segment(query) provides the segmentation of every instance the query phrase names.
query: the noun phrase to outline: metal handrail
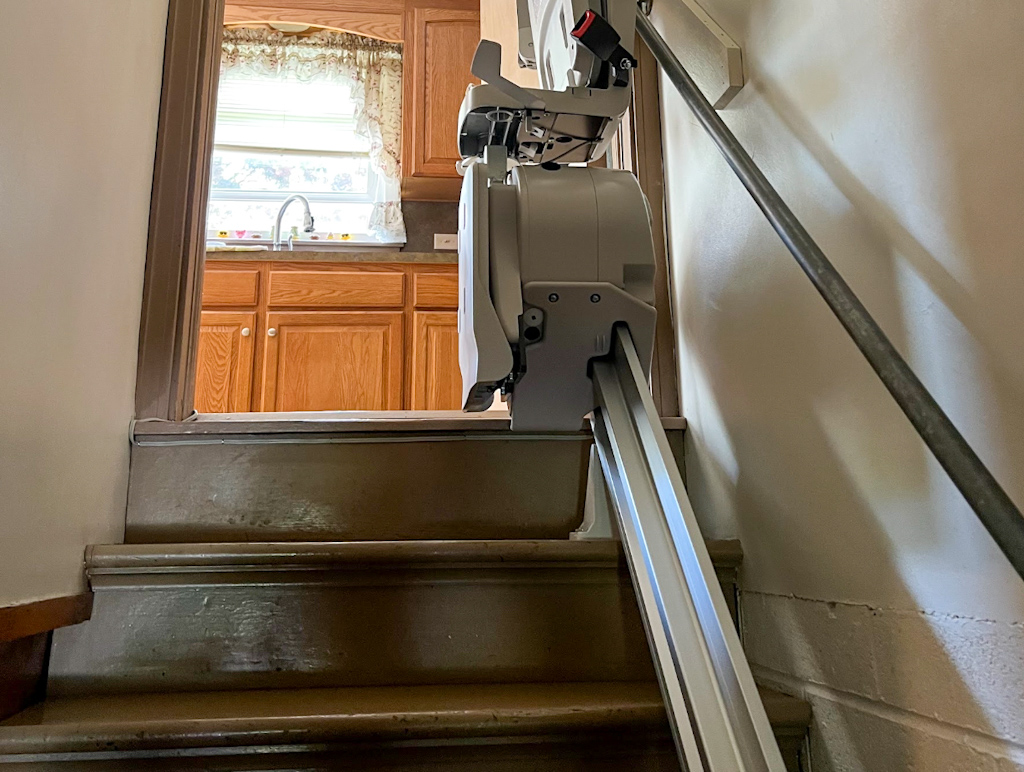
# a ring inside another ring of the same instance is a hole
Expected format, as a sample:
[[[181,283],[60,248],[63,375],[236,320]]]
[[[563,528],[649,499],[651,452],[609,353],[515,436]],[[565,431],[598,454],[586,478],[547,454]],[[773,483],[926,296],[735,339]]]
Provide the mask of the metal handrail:
[[[637,30],[667,76],[721,152],[730,166],[912,424],[1020,576],[1024,579],[1024,518],[1019,510],[897,350],[861,302],[699,89],[666,42],[643,12],[637,12]]]
[[[682,769],[694,772],[784,772],[785,767],[727,605],[655,406],[629,331],[620,325],[614,332],[611,357],[594,361],[592,375],[598,407],[592,414],[595,446],[642,613]]]

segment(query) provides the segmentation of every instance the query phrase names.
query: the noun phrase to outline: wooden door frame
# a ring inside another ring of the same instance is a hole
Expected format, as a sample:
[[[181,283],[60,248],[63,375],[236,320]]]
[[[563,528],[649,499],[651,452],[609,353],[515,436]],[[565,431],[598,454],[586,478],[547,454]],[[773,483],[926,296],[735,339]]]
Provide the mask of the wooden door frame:
[[[136,418],[181,421],[193,414],[195,372],[201,304],[202,274],[205,258],[205,228],[225,0],[169,0],[162,85],[156,144],[140,330],[135,402]],[[680,416],[680,406],[667,248],[658,66],[647,46],[638,40],[636,49],[640,65],[634,73],[634,98],[622,132],[619,155],[623,168],[634,170],[651,204],[658,269],[656,275],[656,304],[659,314],[651,385],[661,416]]]
[[[671,263],[669,258],[662,135],[659,66],[652,52],[638,35],[636,39],[635,50],[638,66],[633,71],[633,98],[611,151],[610,166],[633,171],[650,204],[656,263],[655,284],[655,306],[658,313],[651,376],[651,387],[655,403],[663,419],[682,416],[671,283]]]
[[[208,195],[216,94],[219,72],[224,9],[224,0],[169,0],[160,106],[156,144],[140,330],[135,403],[136,417],[180,421],[192,414],[201,299],[201,275],[205,258],[205,205]]]

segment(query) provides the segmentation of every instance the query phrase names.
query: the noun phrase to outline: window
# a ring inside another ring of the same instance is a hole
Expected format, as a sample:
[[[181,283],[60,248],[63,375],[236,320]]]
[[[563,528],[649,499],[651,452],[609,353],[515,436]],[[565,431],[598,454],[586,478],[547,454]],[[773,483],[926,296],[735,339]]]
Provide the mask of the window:
[[[269,75],[233,70],[223,73],[218,94],[208,218],[208,236],[213,239],[271,239],[278,210],[289,194],[302,194],[309,200],[316,231],[311,236],[301,232],[303,208],[298,203],[290,206],[281,224],[284,240],[296,227],[301,237],[323,240],[376,240],[367,232],[377,175],[370,161],[369,141],[356,133],[355,103],[348,85],[338,80],[300,80],[292,73]]]

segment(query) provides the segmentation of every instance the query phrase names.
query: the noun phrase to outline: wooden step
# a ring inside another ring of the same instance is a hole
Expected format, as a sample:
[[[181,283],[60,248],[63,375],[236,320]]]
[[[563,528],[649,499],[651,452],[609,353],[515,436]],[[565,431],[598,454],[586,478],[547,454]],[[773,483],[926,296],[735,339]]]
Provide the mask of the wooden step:
[[[125,540],[132,543],[232,541],[454,539],[563,539],[581,523],[587,459],[592,440],[589,432],[528,434],[510,432],[507,418],[415,413],[373,414],[256,414],[230,419],[209,417],[185,423],[141,422],[134,426]],[[682,436],[681,424],[672,423],[669,433],[678,447]]]
[[[506,682],[625,681],[652,679],[653,670],[634,594],[617,542],[537,541],[180,544],[176,545],[115,545],[90,548],[86,568],[95,594],[92,620],[54,633],[47,688],[54,697],[102,693]]]
[[[655,683],[599,682],[564,684],[508,684],[316,689],[129,695],[51,699],[0,724],[0,764],[18,761],[49,769],[62,760],[77,769],[265,769],[510,770],[677,770],[660,694]],[[806,732],[810,712],[804,702],[773,693],[762,694],[774,727],[785,736]]]
[[[87,571],[94,595],[92,620],[54,633],[47,686],[52,696],[133,692],[362,686],[386,684],[640,680],[654,678],[646,639],[620,545],[612,541],[504,541],[210,543],[206,544],[96,546],[87,552]],[[709,544],[730,588],[739,552],[735,541]]]
[[[495,420],[429,423],[426,428],[407,428],[405,423],[308,422],[268,421],[239,427],[235,422],[188,424],[138,424],[132,451],[125,541],[139,543],[202,541],[228,541],[566,538],[582,522],[582,495],[590,435],[583,433],[559,435],[523,435],[510,432],[505,418],[501,429]]]

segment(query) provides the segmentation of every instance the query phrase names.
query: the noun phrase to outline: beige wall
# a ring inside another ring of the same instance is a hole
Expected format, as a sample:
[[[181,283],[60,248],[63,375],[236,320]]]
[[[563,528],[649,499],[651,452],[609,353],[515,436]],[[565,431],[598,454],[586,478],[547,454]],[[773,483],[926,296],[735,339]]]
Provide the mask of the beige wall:
[[[82,553],[87,543],[119,541],[123,530],[128,464],[128,427],[132,414],[138,331],[167,0],[5,0],[1,4],[5,38],[0,50],[0,333],[0,606],[77,592],[81,586]]]
[[[811,746],[814,770],[1024,770],[1024,587],[912,430],[669,86],[664,83],[671,242],[685,412],[689,420],[687,471],[695,507],[710,535],[742,537],[745,552],[743,614],[748,648],[758,677],[811,698],[816,713]],[[724,116],[1017,502],[1024,503],[1024,7],[1018,0],[967,3],[956,0],[701,0],[744,50],[750,80]],[[654,0],[659,26],[678,41],[679,3]]]

